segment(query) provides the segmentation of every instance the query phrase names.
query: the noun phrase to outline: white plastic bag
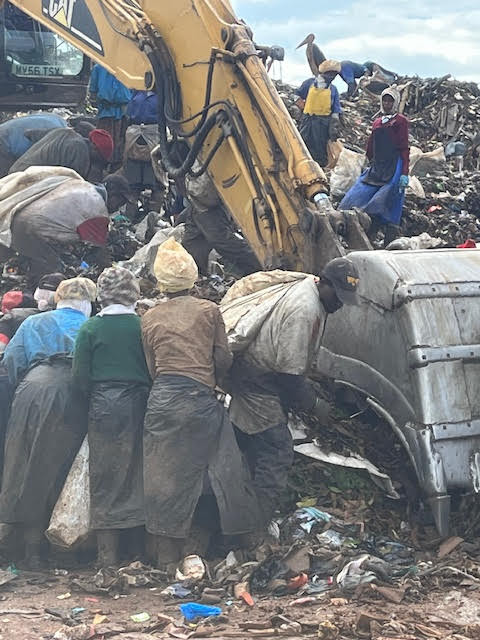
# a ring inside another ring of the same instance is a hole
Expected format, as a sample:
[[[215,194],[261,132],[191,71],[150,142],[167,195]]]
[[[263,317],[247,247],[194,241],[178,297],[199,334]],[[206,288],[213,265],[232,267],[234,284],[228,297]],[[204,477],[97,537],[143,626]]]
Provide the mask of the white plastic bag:
[[[365,154],[355,152],[351,150],[344,148],[339,157],[335,167],[332,172],[330,179],[330,192],[333,197],[343,197],[347,191],[351,188],[362,172],[365,160]]]
[[[74,461],[52,514],[49,527],[45,534],[51,543],[65,548],[69,548],[85,539],[88,535],[90,528],[90,498],[89,475],[89,452],[88,437],[86,436]]]

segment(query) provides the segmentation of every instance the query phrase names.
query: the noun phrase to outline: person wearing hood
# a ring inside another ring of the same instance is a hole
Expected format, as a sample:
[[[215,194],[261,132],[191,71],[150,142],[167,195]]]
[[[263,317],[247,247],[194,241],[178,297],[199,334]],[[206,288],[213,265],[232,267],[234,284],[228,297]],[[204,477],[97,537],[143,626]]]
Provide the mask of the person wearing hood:
[[[3,361],[11,383],[16,388],[6,434],[5,460],[0,498],[0,522],[17,527],[17,534],[23,534],[25,543],[25,557],[32,569],[41,565],[44,540],[43,535],[69,470],[86,433],[86,409],[84,401],[72,382],[71,367],[71,356],[79,329],[89,316],[96,293],[96,286],[90,279],[78,277],[61,281],[56,291],[56,309],[26,319],[6,348]]]
[[[97,298],[102,311],[82,325],[76,340],[73,364],[73,381],[89,398],[88,438],[89,444],[90,510],[90,527],[97,532],[98,564],[102,567],[115,566],[119,560],[120,531],[144,526],[145,521],[143,502],[143,421],[151,382],[142,346],[140,319],[136,314],[135,307],[140,295],[139,283],[133,274],[120,266],[104,269],[97,282]]]
[[[171,238],[159,247],[154,266],[158,289],[168,297],[142,317],[142,332],[145,354],[153,385],[148,402],[144,426],[144,478],[146,529],[157,541],[156,564],[163,566],[195,551],[185,541],[189,536],[194,518],[202,510],[201,497],[206,481],[217,503],[222,533],[226,535],[248,534],[256,530],[259,516],[254,492],[224,406],[216,398],[215,387],[228,371],[232,358],[227,342],[224,323],[218,306],[213,302],[191,296],[190,291],[198,277],[198,270],[194,260],[180,244]]]
[[[336,141],[339,133],[341,107],[338,90],[332,83],[335,78],[341,70],[341,64],[333,60],[325,60],[319,67],[319,75],[305,80],[296,93],[297,97],[296,104],[304,112],[299,129],[303,139],[313,159],[319,163],[321,167],[325,167],[328,163],[327,145],[329,140]]]
[[[110,133],[101,129],[92,129],[86,138],[71,128],[58,128],[50,131],[34,144],[13,163],[8,173],[10,174],[24,170],[31,166],[59,166],[74,169],[83,179],[95,182],[100,181],[104,170],[110,161],[114,151],[114,144]]]
[[[339,206],[339,210],[349,210],[357,207],[363,210],[374,219],[375,226],[386,225],[385,246],[396,237],[401,218],[405,195],[405,190],[409,183],[409,127],[407,118],[398,112],[401,94],[393,87],[383,90],[381,97],[381,107],[382,115],[374,121],[371,134],[368,140],[366,154],[370,162],[370,166],[345,195]]]

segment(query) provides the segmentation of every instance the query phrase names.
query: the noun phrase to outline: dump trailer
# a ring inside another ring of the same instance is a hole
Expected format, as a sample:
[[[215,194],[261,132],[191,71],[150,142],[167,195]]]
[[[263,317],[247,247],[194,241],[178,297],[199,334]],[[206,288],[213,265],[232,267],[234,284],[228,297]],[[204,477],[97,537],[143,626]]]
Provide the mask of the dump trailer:
[[[322,344],[315,366],[316,375],[332,376],[339,386],[355,390],[393,429],[408,452],[420,486],[432,509],[438,530],[443,536],[448,534],[451,492],[479,491],[480,484],[480,250],[443,249],[445,250],[353,252],[349,255],[360,272],[359,294],[362,303],[357,307],[347,306],[328,318]]]

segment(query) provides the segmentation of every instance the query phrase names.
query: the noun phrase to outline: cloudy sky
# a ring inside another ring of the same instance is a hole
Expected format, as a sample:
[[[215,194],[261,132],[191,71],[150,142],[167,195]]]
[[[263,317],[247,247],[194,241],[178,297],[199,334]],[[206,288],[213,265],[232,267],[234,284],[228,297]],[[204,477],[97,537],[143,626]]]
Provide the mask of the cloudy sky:
[[[287,55],[281,69],[276,68],[273,76],[296,85],[309,75],[304,48],[295,52],[295,47],[310,32],[316,33],[316,41],[327,57],[340,60],[347,59],[359,62],[373,60],[402,75],[439,76],[449,73],[459,79],[480,82],[480,0],[397,0],[393,2],[374,0],[359,2],[355,0],[335,0],[330,4],[321,0],[232,0],[236,13],[253,28],[256,42],[260,44],[278,44],[284,46]]]

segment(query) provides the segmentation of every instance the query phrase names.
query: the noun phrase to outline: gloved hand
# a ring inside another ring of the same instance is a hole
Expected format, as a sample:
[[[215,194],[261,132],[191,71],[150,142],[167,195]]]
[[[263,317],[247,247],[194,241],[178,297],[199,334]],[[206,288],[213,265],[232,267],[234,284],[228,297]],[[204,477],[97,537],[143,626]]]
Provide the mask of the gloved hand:
[[[339,136],[340,122],[338,113],[331,114],[329,125],[329,140],[333,141],[337,140]]]
[[[399,191],[403,192],[409,184],[409,176],[407,175],[402,175],[400,176],[399,185]]]
[[[324,424],[328,422],[330,411],[330,407],[329,403],[319,396],[317,396],[311,412],[320,422]]]

